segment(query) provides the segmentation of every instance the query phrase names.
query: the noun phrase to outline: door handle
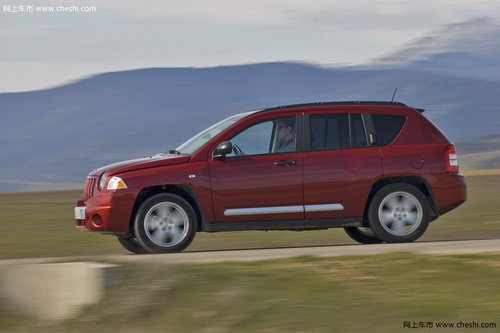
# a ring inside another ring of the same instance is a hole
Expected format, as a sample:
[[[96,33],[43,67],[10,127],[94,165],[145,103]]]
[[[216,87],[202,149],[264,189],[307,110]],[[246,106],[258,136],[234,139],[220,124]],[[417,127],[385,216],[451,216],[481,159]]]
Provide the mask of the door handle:
[[[273,164],[276,166],[293,165],[297,164],[298,163],[294,160],[280,160],[282,161],[278,161]]]

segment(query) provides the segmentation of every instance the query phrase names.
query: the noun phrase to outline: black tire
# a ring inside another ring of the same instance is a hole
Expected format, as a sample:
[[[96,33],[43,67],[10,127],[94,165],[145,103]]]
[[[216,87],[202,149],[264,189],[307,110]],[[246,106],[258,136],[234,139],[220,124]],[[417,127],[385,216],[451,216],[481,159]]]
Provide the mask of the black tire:
[[[427,229],[430,218],[430,211],[429,204],[426,197],[419,189],[412,185],[403,183],[395,183],[386,186],[379,190],[374,196],[369,206],[368,213],[368,219],[369,225],[374,234],[383,242],[392,243],[398,243],[411,242],[419,238]]]
[[[141,246],[151,253],[161,253],[180,252],[190,245],[196,233],[196,215],[191,205],[183,198],[174,194],[166,193],[162,193],[153,196],[149,198],[141,205],[136,214],[134,222],[134,229],[137,240]]]
[[[131,252],[135,254],[145,254],[150,252],[146,250],[146,249],[142,247],[138,241],[134,238],[126,238],[122,236],[117,236],[117,238],[120,244],[126,249]]]
[[[373,232],[370,228],[350,227],[345,227],[344,229],[348,236],[355,241],[364,244],[375,244],[382,243],[382,242]]]

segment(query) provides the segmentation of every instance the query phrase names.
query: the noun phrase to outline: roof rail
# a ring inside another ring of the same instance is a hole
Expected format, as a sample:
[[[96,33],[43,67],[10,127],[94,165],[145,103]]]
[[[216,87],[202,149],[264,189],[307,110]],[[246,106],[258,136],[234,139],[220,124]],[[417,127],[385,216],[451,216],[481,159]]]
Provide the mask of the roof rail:
[[[311,103],[295,104],[285,105],[274,107],[267,108],[260,110],[261,112],[266,111],[280,109],[288,108],[307,107],[311,106],[330,105],[379,105],[402,106],[407,106],[406,104],[399,102],[375,101],[339,101],[337,102],[317,102]]]

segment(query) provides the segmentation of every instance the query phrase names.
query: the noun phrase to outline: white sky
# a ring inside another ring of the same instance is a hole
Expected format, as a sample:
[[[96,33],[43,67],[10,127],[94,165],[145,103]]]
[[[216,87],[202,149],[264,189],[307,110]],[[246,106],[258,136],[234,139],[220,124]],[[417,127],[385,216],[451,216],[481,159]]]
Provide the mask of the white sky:
[[[389,54],[408,44],[412,40],[446,24],[461,22],[480,17],[490,17],[500,22],[500,0],[311,0],[167,0],[161,1],[99,0],[0,0],[0,92],[24,91],[49,87],[96,73],[146,67],[202,67],[275,61],[299,61],[324,65],[357,65]],[[36,11],[36,6],[96,6],[96,13],[61,12],[41,13]],[[34,7],[32,12],[11,12],[19,5]]]

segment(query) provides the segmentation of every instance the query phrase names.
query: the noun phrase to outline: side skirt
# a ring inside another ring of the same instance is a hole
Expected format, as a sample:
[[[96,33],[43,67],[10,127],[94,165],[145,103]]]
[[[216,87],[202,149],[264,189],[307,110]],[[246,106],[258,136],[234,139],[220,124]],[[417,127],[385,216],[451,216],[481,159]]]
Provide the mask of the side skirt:
[[[322,219],[294,220],[253,221],[237,222],[217,222],[213,223],[209,222],[203,223],[203,231],[208,232],[236,231],[259,230],[291,230],[295,231],[312,230],[316,230],[343,227],[351,227],[353,226],[358,227],[362,226],[363,217],[358,217],[356,218]]]

